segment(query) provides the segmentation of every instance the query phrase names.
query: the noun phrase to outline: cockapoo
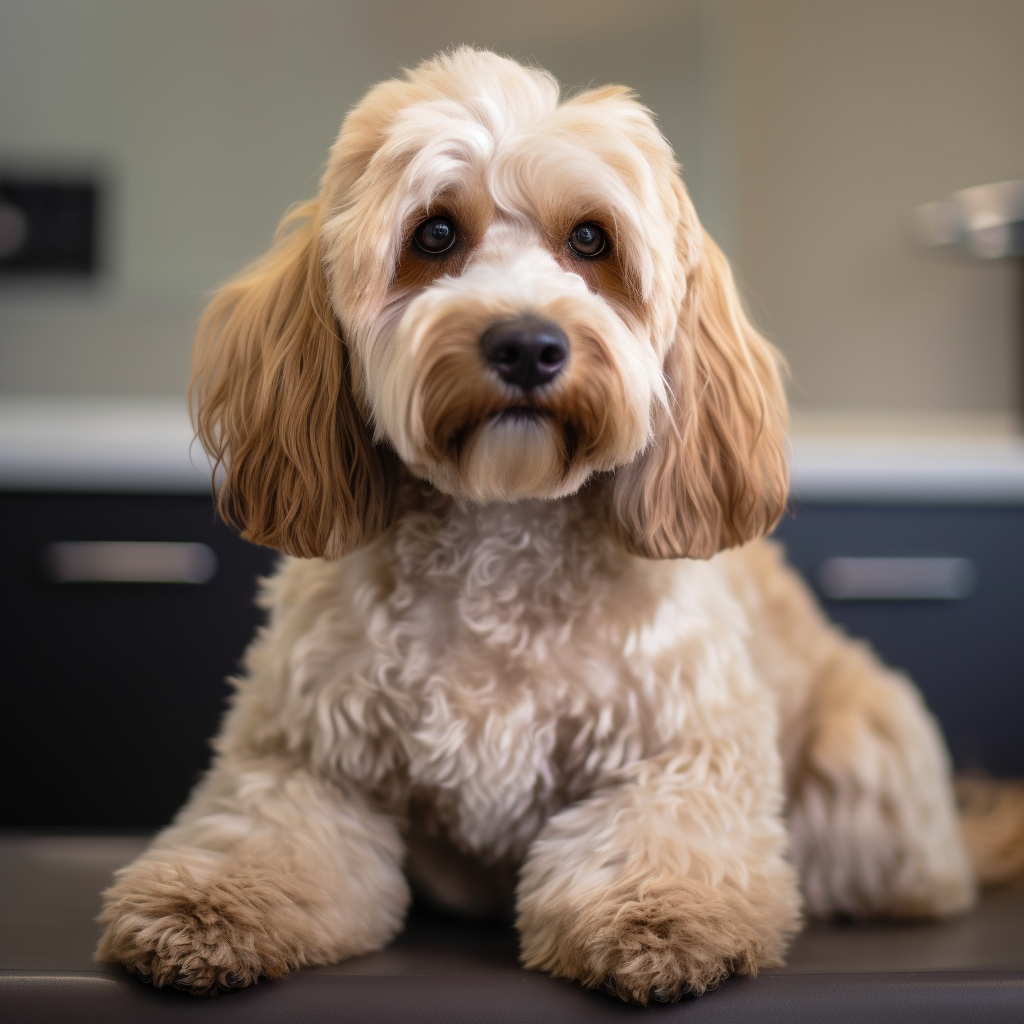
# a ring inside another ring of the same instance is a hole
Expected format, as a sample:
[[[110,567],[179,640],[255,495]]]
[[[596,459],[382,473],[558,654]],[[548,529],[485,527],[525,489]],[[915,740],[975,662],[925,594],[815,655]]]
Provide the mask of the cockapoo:
[[[398,933],[414,892],[443,909],[515,917],[524,965],[642,1002],[702,992],[728,975],[779,963],[805,909],[812,914],[946,916],[970,906],[976,893],[938,732],[913,686],[830,626],[776,547],[763,539],[787,504],[786,413],[777,353],[747,322],[725,258],[700,226],[671,150],[649,113],[625,87],[599,88],[562,100],[552,76],[490,53],[463,47],[374,88],[348,116],[330,153],[319,196],[287,216],[273,250],[215,297],[198,339],[194,397],[199,435],[224,474],[219,506],[249,539],[289,554],[263,591],[270,620],[251,646],[208,773],[175,820],[106,892],[100,958],[120,961],[150,981],[204,992],[380,949]]]

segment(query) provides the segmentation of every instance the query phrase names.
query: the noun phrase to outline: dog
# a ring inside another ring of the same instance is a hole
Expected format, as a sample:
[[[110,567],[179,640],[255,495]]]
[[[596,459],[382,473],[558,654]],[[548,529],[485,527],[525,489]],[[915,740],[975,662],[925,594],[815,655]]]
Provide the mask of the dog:
[[[724,256],[700,225],[672,152],[647,108],[617,85],[563,98],[552,76],[486,51],[460,47],[376,87],[347,115],[324,171],[319,197],[289,214],[270,253],[217,294],[199,330],[193,395],[198,434],[223,474],[218,507],[246,538],[289,555],[261,592],[268,619],[250,648],[208,772],[174,821],[106,892],[98,958],[119,961],[150,982],[205,993],[380,949],[400,931],[412,894],[449,911],[514,918],[524,965],[641,1003],[703,993],[729,975],[779,964],[804,914],[944,918],[972,905],[977,884],[958,821],[945,748],[914,686],[831,626],[772,541],[763,540],[787,506],[787,417],[778,352],[749,325]]]

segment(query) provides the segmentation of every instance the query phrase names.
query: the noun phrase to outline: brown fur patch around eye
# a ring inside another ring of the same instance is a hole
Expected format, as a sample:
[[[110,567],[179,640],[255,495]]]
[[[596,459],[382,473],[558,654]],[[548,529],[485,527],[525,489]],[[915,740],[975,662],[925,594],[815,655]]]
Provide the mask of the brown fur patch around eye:
[[[545,235],[548,247],[562,268],[583,278],[590,289],[605,298],[617,307],[642,320],[644,315],[644,306],[638,286],[630,280],[628,268],[624,261],[622,247],[617,242],[614,230],[605,216],[582,210],[566,212],[546,227]],[[606,236],[607,246],[604,254],[589,258],[576,255],[569,247],[568,240],[573,229],[582,223],[593,223],[598,225]]]
[[[400,258],[393,283],[394,290],[410,293],[418,292],[442,276],[457,276],[461,273],[470,254],[484,234],[493,216],[493,205],[481,191],[443,193],[429,208],[420,211],[405,224]],[[436,216],[449,216],[455,225],[456,242],[450,251],[438,256],[423,255],[415,250],[412,243],[413,232],[425,221]]]

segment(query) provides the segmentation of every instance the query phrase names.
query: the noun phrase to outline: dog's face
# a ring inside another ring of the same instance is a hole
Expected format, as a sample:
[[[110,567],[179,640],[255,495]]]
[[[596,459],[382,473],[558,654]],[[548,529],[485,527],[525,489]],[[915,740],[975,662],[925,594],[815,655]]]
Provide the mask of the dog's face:
[[[221,292],[209,311],[197,354],[199,434],[228,470],[222,505],[253,539],[300,554],[336,556],[384,529],[392,513],[395,459],[445,493],[474,502],[556,499],[573,493],[596,474],[606,478],[611,526],[633,550],[653,556],[706,555],[767,529],[781,511],[786,482],[781,450],[784,411],[774,353],[744,319],[723,257],[701,230],[669,149],[648,112],[622,87],[592,91],[561,103],[551,76],[485,52],[463,49],[426,63],[405,78],[377,86],[348,116],[330,156],[318,200],[304,208],[265,260]]]
[[[324,178],[322,239],[333,309],[354,355],[352,367],[379,437],[390,443],[407,466],[446,493],[481,501],[560,497],[573,492],[594,473],[631,463],[651,441],[653,405],[667,400],[661,372],[686,285],[686,265],[700,246],[700,231],[688,205],[672,188],[671,155],[649,117],[623,89],[589,93],[559,106],[557,85],[550,77],[488,54],[464,52],[417,72],[409,82],[387,84],[371,93],[347,120]],[[371,154],[354,168],[351,153]]]

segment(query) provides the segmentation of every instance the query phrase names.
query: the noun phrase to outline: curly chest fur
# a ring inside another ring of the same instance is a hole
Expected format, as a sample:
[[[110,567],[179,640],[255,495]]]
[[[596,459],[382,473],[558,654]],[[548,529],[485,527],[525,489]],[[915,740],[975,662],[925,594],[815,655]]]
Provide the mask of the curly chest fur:
[[[687,717],[693,696],[681,644],[687,616],[668,595],[679,586],[679,568],[628,558],[568,502],[497,506],[464,513],[450,507],[408,513],[384,542],[341,563],[289,563],[275,585],[286,604],[293,589],[302,632],[293,640],[286,670],[288,697],[276,710],[275,721],[322,771],[357,782],[403,814],[411,802],[427,809],[432,826],[462,848],[488,859],[518,857],[549,815],[589,792],[617,769],[662,749]],[[690,574],[707,575],[707,566],[691,563]]]

